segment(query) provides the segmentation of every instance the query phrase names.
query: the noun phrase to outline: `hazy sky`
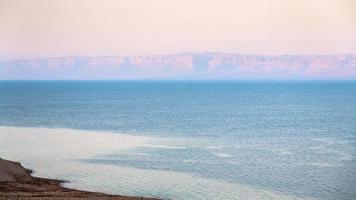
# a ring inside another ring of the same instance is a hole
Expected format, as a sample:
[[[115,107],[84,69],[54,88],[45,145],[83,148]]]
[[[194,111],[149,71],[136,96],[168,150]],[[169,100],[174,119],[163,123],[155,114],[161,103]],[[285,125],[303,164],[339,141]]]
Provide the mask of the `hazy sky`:
[[[0,0],[0,56],[7,57],[77,56],[81,55],[98,56],[110,55],[161,54],[208,51],[259,54],[309,54],[356,53],[356,0],[183,0],[33,0]]]

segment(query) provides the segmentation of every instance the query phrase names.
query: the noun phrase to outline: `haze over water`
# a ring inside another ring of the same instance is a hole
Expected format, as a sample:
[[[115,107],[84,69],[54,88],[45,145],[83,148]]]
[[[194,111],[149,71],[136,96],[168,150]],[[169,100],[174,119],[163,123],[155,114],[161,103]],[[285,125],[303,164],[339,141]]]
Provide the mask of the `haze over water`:
[[[36,176],[69,180],[65,186],[78,189],[126,195],[188,200],[250,200],[254,199],[287,200],[307,199],[328,200],[356,200],[356,0],[350,0],[248,0],[218,0],[213,1],[193,0],[62,0],[58,1],[38,0],[0,0],[0,158],[21,162],[26,168],[34,169]],[[281,81],[187,81],[192,80],[286,80]],[[71,81],[67,80],[132,80],[128,81]],[[7,81],[3,80],[49,80],[45,81]],[[321,81],[291,81],[287,80],[325,80]]]
[[[350,81],[0,81],[0,151],[2,156],[20,161],[46,176],[68,179],[70,186],[113,193],[149,196],[173,199],[308,199],[352,200],[356,195],[356,81]]]

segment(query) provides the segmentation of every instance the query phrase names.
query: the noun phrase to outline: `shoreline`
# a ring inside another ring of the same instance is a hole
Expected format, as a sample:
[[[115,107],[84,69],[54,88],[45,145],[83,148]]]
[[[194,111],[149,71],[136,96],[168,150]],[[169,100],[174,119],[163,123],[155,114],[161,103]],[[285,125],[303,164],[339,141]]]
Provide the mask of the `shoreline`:
[[[96,192],[85,191],[68,188],[62,186],[61,184],[65,182],[64,180],[50,179],[32,176],[32,170],[24,168],[21,163],[8,160],[0,158],[0,199],[29,199],[33,200],[56,199],[65,199],[69,200],[76,199],[94,199],[117,200],[160,200],[156,198],[135,197],[118,195],[114,195]]]

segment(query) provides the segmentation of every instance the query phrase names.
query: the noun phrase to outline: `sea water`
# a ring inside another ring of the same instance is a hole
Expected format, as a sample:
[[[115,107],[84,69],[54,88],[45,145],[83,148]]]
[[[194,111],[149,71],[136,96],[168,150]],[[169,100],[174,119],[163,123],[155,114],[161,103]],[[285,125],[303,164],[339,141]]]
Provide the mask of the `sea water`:
[[[35,170],[35,175],[69,180],[68,187],[137,196],[157,197],[167,199],[303,199],[350,200],[356,198],[356,81],[351,81],[0,81],[0,157],[21,161],[25,166]]]

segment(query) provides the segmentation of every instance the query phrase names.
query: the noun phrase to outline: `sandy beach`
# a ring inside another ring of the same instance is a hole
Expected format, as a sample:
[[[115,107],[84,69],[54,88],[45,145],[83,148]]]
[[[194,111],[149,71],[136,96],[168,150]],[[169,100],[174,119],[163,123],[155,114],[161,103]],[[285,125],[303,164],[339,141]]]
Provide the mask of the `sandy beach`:
[[[0,199],[29,199],[34,200],[57,199],[98,199],[133,200],[154,200],[153,198],[133,197],[124,196],[118,195],[112,195],[101,193],[77,190],[72,189],[61,186],[62,180],[50,179],[35,177],[32,176],[32,170],[24,168],[19,162],[17,162],[6,160],[0,158]]]

